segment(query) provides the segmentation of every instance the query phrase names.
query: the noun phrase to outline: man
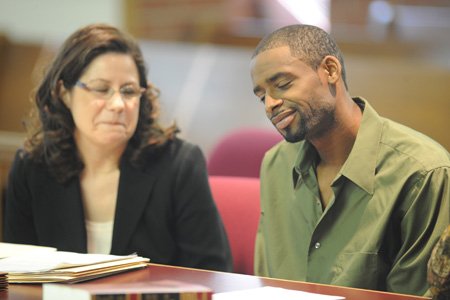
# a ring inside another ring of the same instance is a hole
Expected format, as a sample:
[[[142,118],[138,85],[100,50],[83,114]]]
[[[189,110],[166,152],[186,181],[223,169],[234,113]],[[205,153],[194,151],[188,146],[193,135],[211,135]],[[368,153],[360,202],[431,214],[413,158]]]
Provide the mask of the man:
[[[267,116],[287,142],[281,142],[267,153],[261,166],[261,215],[255,250],[255,271],[257,275],[410,294],[423,295],[427,289],[427,261],[434,245],[449,222],[450,174],[450,155],[444,148],[420,133],[379,116],[365,99],[351,97],[347,88],[345,68],[342,55],[334,40],[324,31],[317,27],[305,25],[292,25],[280,29],[264,38],[257,47],[251,62],[251,74],[255,95],[264,103]]]

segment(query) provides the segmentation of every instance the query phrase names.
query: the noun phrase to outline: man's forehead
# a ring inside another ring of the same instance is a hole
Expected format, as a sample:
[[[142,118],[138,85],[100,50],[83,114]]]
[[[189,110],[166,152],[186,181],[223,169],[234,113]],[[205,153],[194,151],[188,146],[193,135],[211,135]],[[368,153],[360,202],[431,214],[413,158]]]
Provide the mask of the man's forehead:
[[[284,46],[282,47],[274,48],[260,53],[252,59],[251,64],[251,69],[254,71],[261,68],[265,69],[267,68],[271,68],[284,65],[289,65],[298,59],[292,56],[291,55],[290,51],[288,46]]]
[[[258,60],[262,58],[278,59],[285,59],[291,57],[292,57],[290,49],[290,47],[286,45],[282,45],[284,46],[281,46],[265,50],[266,51],[261,52],[252,59],[254,60]]]

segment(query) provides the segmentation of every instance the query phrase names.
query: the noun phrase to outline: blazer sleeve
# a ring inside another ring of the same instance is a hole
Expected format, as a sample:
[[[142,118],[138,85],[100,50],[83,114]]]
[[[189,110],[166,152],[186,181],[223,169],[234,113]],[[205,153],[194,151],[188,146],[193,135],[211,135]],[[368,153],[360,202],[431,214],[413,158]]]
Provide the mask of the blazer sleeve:
[[[31,200],[31,196],[27,182],[27,165],[26,158],[22,157],[21,150],[18,150],[10,170],[6,192],[4,216],[4,224],[3,241],[13,243],[38,244],[36,232],[34,225]]]
[[[209,185],[205,159],[199,147],[191,144],[185,143],[183,149],[178,156],[177,166],[175,173],[175,193],[172,199],[177,202],[174,206],[175,208],[175,231],[177,246],[180,250],[177,256],[178,261],[176,263],[180,265],[213,270],[227,271],[231,271],[232,267],[232,262],[230,250],[224,227],[211,193]]]

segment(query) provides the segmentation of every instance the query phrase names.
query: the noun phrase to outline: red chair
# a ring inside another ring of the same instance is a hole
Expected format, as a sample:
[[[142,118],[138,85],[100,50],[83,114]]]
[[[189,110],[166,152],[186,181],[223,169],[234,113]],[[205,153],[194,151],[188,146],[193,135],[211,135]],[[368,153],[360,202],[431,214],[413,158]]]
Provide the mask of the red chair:
[[[253,265],[255,241],[259,218],[260,210],[260,205],[259,198],[260,192],[259,188],[260,186],[259,179],[254,178],[223,176],[210,176],[209,181],[213,197],[224,224],[229,241],[233,258],[233,262],[234,272],[237,273],[253,275]]]
[[[232,132],[224,136],[213,148],[208,158],[208,169],[209,175],[232,176],[255,177],[259,178],[260,167],[264,155],[267,150],[284,138],[274,129],[252,128],[243,128]]]

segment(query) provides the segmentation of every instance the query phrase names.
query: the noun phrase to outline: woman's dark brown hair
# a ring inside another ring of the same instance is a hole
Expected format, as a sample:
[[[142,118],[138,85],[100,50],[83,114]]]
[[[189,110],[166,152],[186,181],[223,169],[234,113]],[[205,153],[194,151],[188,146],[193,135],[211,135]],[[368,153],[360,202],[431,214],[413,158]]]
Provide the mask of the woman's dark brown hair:
[[[137,42],[129,35],[111,26],[103,24],[94,24],[82,28],[73,33],[63,44],[50,65],[38,87],[33,99],[35,105],[31,114],[30,122],[26,124],[28,132],[28,137],[25,143],[25,151],[35,161],[46,165],[58,181],[65,182],[78,175],[83,170],[84,165],[78,154],[77,148],[73,136],[75,126],[71,113],[65,105],[59,95],[60,83],[68,90],[72,89],[87,67],[94,59],[100,55],[111,52],[129,54],[135,61],[139,75],[140,86],[147,89],[140,99],[139,115],[136,131],[129,141],[126,151],[127,156],[136,166],[144,152],[158,148],[174,137],[177,130],[175,125],[164,129],[157,123],[159,90],[147,83],[147,71],[142,54]]]

